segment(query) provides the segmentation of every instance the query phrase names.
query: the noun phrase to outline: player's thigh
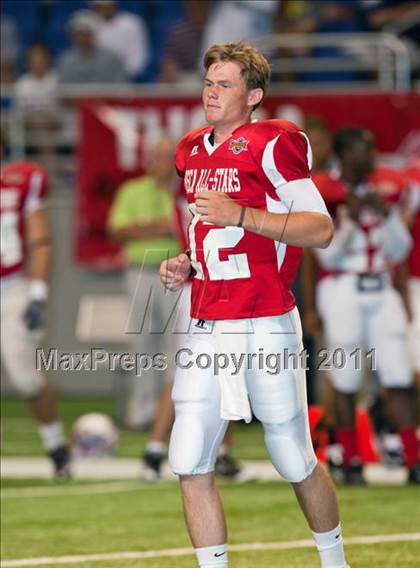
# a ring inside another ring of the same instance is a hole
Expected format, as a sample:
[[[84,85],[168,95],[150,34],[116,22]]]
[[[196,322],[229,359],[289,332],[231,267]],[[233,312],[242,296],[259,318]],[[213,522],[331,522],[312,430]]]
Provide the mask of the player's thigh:
[[[363,377],[361,370],[353,364],[354,352],[362,347],[364,339],[364,317],[359,302],[355,279],[352,274],[339,277],[329,277],[322,279],[317,288],[317,305],[323,324],[327,348],[324,361],[320,364],[328,369],[331,381],[335,388],[341,392],[354,393],[360,388]],[[339,357],[339,365],[335,363]]]
[[[411,361],[416,372],[420,373],[420,278],[413,278],[409,280],[409,291],[412,314],[412,319],[409,325],[409,338]]]
[[[1,300],[1,355],[9,379],[12,384],[23,397],[28,398],[35,396],[42,390],[46,382],[44,374],[37,370],[36,351],[38,345],[33,336],[28,331],[23,322],[22,316],[27,303],[27,287],[23,281],[18,281],[15,285],[2,289]]]
[[[317,308],[324,325],[325,338],[329,346],[336,347],[342,347],[346,345],[360,345],[363,335],[363,325],[362,314],[359,306],[358,295],[355,280],[352,275],[345,275],[337,277],[328,277],[321,280],[317,287],[316,296]]]
[[[384,291],[381,304],[373,311],[369,320],[368,335],[369,348],[375,349],[375,362],[381,384],[386,387],[409,387],[412,383],[412,368],[409,354],[408,331],[408,320],[400,294],[393,287]]]
[[[256,417],[262,422],[265,434],[265,442],[273,464],[283,477],[292,482],[300,482],[311,473],[316,464],[316,460],[311,441],[308,417],[304,364],[301,326],[298,313],[296,309],[288,314],[274,318],[261,318],[255,321],[254,333],[250,336],[249,349],[251,353],[259,351],[264,345],[264,355],[273,361],[261,368],[250,365],[247,372],[247,385],[252,408]],[[275,367],[276,355],[279,365]]]
[[[295,415],[304,402],[305,396],[296,380],[294,369],[300,365],[300,358],[303,354],[302,335],[299,316],[296,309],[284,315],[275,317],[259,318],[252,320],[253,329],[248,338],[247,345],[247,373],[246,378],[249,397],[254,415],[262,422],[270,422],[287,421]]]
[[[213,371],[212,358],[214,351],[213,338],[203,339],[190,335],[188,341],[178,350],[175,376],[172,394],[175,410],[175,422],[171,434],[169,450],[169,460],[172,470],[179,475],[203,474],[213,470],[219,447],[228,423],[220,418],[220,389],[218,380]]]

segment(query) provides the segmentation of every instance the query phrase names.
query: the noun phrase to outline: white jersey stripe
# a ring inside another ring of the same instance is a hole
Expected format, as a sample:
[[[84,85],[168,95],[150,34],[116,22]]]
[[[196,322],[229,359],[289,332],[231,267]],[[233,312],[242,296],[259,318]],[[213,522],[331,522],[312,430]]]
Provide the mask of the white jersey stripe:
[[[272,198],[267,194],[266,195],[267,211],[275,213],[287,213],[289,212],[285,203],[281,201],[277,201]],[[278,241],[274,241],[275,246],[276,248],[277,264],[279,271],[281,267],[285,258],[287,245]]]
[[[274,148],[276,143],[280,136],[280,134],[267,143],[263,153],[262,163],[262,167],[266,175],[275,188],[279,187],[283,184],[287,183],[286,179],[282,175],[278,170],[275,163],[274,156]]]
[[[304,137],[307,143],[307,161],[309,170],[313,169],[312,168],[313,160],[313,155],[311,147],[310,142],[307,136],[304,132],[300,131],[299,133]]]

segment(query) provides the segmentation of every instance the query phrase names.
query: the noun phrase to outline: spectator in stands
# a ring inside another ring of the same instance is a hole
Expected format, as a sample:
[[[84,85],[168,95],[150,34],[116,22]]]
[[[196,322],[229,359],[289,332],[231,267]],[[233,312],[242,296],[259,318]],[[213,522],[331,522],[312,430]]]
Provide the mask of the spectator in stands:
[[[150,53],[148,32],[145,23],[138,15],[127,12],[118,12],[117,2],[110,0],[92,0],[91,5],[98,17],[96,29],[96,39],[98,47],[118,56],[123,62],[125,72],[129,78],[134,79],[138,77],[145,69],[150,59]]]
[[[27,72],[16,81],[15,86],[16,102],[20,108],[27,112],[50,112],[56,104],[56,92],[58,80],[57,74],[51,68],[51,59],[49,50],[46,46],[39,44],[31,47],[27,53]]]
[[[97,48],[95,42],[95,32],[97,24],[95,15],[91,11],[81,10],[74,13],[69,23],[69,29],[73,46],[63,53],[59,60],[58,67],[59,79],[61,83],[85,84],[90,83],[117,83],[126,81],[127,77],[121,59],[115,55]]]
[[[263,35],[271,32],[280,4],[279,0],[226,0],[222,2],[214,2],[212,5],[212,10],[204,33],[202,51],[203,53],[210,45],[244,39],[251,41]]]
[[[160,80],[164,82],[189,81],[199,80],[198,63],[198,59],[202,43],[202,38],[210,4],[208,0],[184,0],[183,4],[185,14],[184,18],[174,23],[169,29],[167,35],[167,41],[161,68]]]

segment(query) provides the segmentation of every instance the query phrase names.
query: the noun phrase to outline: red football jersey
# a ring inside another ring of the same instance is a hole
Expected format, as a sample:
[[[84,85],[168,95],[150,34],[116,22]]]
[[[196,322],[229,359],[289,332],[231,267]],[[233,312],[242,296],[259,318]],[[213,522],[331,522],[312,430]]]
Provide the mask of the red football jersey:
[[[292,123],[280,120],[267,120],[243,124],[222,144],[213,147],[209,139],[212,131],[212,126],[199,128],[187,134],[179,143],[176,153],[176,166],[180,176],[184,178],[184,186],[190,208],[194,216],[188,228],[188,234],[192,264],[195,271],[192,290],[192,317],[203,319],[237,319],[285,314],[295,306],[295,300],[290,289],[296,274],[302,249],[284,244],[239,227],[224,227],[201,221],[195,211],[194,194],[199,191],[208,190],[223,192],[240,204],[272,212],[288,213],[289,208],[278,196],[274,184],[309,178],[310,147],[306,136]]]
[[[25,215],[42,207],[48,188],[48,177],[45,169],[35,163],[21,161],[8,164],[1,168],[0,175],[0,188],[1,206],[0,210],[1,230],[1,278],[19,272],[22,268],[25,262],[26,249],[25,244]]]
[[[411,231],[413,243],[409,258],[409,267],[410,275],[417,278],[420,278],[420,210],[419,203],[415,203],[414,220]],[[409,191],[420,193],[420,158],[412,161],[407,170],[406,175],[409,181],[410,186]],[[418,201],[418,194],[414,199]]]
[[[347,248],[346,252],[337,262],[336,270],[321,265],[320,277],[333,273],[364,273],[368,272],[379,273],[391,270],[391,264],[383,247],[383,218],[372,208],[365,206],[361,211],[359,218],[359,227],[353,234]],[[378,167],[372,173],[356,190],[356,194],[362,195],[367,192],[372,191],[378,192],[385,200],[391,203],[398,203],[407,187],[407,181],[404,174],[396,170],[386,167]],[[340,224],[340,219],[337,213],[338,208],[346,203],[348,192],[346,184],[340,179],[337,173],[321,172],[312,176],[336,224]]]

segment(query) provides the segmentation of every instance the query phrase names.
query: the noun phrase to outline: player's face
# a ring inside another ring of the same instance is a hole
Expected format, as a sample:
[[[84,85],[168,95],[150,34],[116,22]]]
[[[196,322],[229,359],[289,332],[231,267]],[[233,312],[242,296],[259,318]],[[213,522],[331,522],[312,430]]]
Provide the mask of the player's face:
[[[373,139],[370,135],[366,135],[366,138],[354,144],[349,153],[349,160],[354,170],[358,171],[360,175],[364,176],[370,174],[374,168],[375,156],[375,148]]]
[[[204,81],[203,98],[203,102],[206,119],[208,123],[214,126],[235,126],[247,121],[253,105],[254,105],[253,98],[254,91],[261,91],[259,88],[249,92],[241,75],[241,67],[235,62],[228,61],[226,62],[217,62],[211,65],[208,70]]]

